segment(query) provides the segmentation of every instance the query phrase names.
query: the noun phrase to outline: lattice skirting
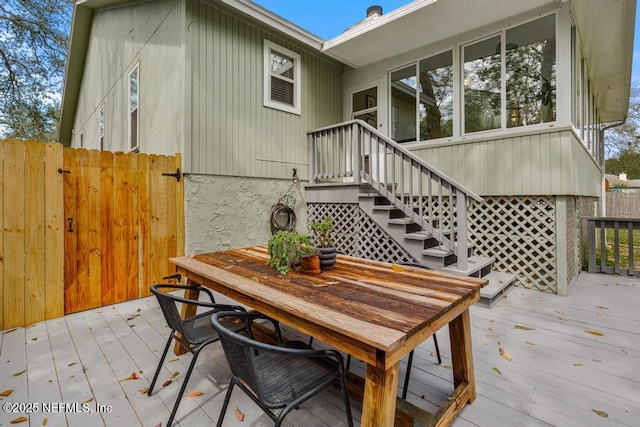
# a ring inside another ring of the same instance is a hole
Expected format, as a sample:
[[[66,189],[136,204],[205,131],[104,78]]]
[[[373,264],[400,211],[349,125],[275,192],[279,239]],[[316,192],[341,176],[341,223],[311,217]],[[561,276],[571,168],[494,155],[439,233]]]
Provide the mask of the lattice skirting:
[[[328,215],[332,216],[335,226],[333,235],[337,249],[344,254],[369,259],[395,263],[416,262],[413,258],[363,211],[359,208],[358,204],[340,203],[314,203],[308,205],[308,222],[320,221]]]
[[[468,233],[470,241],[475,243],[475,255],[495,257],[494,270],[517,274],[516,285],[547,292],[558,293],[558,261],[566,262],[569,281],[581,270],[583,256],[581,236],[585,236],[580,220],[581,216],[593,215],[595,199],[584,197],[567,197],[566,234],[559,236],[556,221],[558,205],[554,196],[540,197],[484,197],[485,203],[470,203],[468,210]],[[398,263],[415,261],[412,257],[380,227],[371,220],[356,204],[320,203],[308,205],[308,221],[318,221],[331,214],[336,224],[335,236],[338,249],[347,254],[365,258]],[[567,252],[562,254],[557,253],[557,242],[558,238],[567,238]],[[448,200],[443,199],[443,205],[448,207]]]

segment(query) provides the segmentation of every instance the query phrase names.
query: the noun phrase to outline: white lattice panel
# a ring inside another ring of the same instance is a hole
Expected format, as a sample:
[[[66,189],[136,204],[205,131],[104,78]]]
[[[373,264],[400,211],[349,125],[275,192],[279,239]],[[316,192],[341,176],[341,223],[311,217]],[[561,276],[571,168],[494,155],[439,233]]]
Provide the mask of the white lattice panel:
[[[320,221],[328,215],[332,216],[335,226],[333,234],[337,249],[342,253],[363,258],[395,263],[414,262],[415,260],[382,229],[361,210],[357,204],[328,203],[324,204],[308,204],[308,215],[309,221]]]
[[[470,240],[476,244],[475,254],[495,257],[494,270],[507,271],[518,275],[517,284],[524,287],[553,292],[557,291],[555,205],[555,199],[551,197],[485,197],[485,203],[475,203],[470,206],[468,215]]]

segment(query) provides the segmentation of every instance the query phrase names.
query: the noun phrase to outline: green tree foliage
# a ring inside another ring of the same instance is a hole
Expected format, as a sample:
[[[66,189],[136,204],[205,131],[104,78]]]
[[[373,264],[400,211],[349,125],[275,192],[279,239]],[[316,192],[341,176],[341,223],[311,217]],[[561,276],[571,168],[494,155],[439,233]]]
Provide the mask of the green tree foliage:
[[[0,5],[0,136],[28,139],[54,140],[56,135],[64,69],[68,48],[68,40],[73,0],[1,0]]]
[[[615,127],[605,131],[605,143],[607,159],[607,163],[614,158],[617,158],[624,153],[631,154],[640,152],[640,81],[632,81],[628,115],[626,122],[623,125]]]
[[[632,180],[636,179],[640,179],[640,152],[639,150],[632,148],[622,150],[617,157],[607,159],[605,162],[605,167],[606,173],[618,175],[621,173],[626,173],[628,179]]]

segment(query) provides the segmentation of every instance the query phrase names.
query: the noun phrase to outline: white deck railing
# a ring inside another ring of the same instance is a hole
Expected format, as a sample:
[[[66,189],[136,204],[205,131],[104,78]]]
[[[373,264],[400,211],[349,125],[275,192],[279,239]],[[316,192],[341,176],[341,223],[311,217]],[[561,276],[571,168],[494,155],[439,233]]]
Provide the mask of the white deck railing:
[[[467,236],[467,198],[482,202],[482,198],[438,170],[361,120],[353,120],[347,122],[322,128],[308,132],[309,156],[309,182],[313,184],[323,182],[366,182],[427,232],[440,241],[442,245],[457,255],[458,269],[463,270],[467,268],[468,249]]]

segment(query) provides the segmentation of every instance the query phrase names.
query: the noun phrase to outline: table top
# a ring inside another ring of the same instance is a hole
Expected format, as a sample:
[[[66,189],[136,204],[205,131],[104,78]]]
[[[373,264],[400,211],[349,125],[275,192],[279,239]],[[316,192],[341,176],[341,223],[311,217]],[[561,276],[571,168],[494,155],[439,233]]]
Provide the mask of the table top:
[[[171,259],[180,272],[194,281],[217,291],[354,355],[371,364],[390,366],[481,298],[479,289],[488,283],[485,279],[458,276],[451,274],[346,256],[338,254],[335,268],[316,275],[306,275],[293,270],[285,276],[265,264],[270,257],[265,246],[252,247]]]

